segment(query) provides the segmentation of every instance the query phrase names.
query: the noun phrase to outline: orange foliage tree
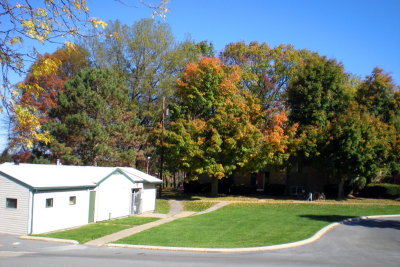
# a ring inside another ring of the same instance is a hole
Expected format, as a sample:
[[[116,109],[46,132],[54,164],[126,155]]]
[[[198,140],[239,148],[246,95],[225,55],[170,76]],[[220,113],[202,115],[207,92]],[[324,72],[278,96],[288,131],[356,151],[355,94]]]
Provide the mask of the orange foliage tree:
[[[288,145],[291,139],[290,133],[296,130],[286,126],[287,116],[282,113],[266,113],[262,108],[256,97],[250,93],[240,89],[241,71],[239,67],[226,66],[216,58],[204,58],[198,63],[189,63],[177,83],[176,101],[171,107],[172,118],[169,127],[165,133],[164,151],[169,160],[175,162],[177,167],[187,172],[189,177],[194,179],[201,175],[212,177],[212,194],[218,194],[218,180],[228,176],[237,170],[257,171],[267,164],[276,164],[288,157]]]
[[[24,82],[18,84],[17,89],[14,95],[14,103],[13,107],[14,115],[13,119],[14,125],[12,139],[12,144],[24,148],[32,148],[35,143],[40,142],[47,143],[51,141],[51,137],[49,133],[43,130],[41,126],[49,120],[49,112],[56,107],[59,93],[63,92],[64,83],[74,77],[80,69],[86,68],[90,65],[86,51],[78,47],[71,48],[64,47],[51,54],[46,54],[40,57],[32,66]]]

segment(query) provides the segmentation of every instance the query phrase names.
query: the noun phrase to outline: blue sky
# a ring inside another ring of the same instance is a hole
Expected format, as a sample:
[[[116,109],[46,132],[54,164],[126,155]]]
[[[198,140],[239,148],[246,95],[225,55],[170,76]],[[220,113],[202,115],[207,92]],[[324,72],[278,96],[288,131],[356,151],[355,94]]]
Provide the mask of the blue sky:
[[[240,41],[254,41],[265,42],[272,46],[276,46],[280,44],[292,44],[297,48],[306,48],[331,58],[335,58],[344,64],[346,70],[362,77],[369,74],[375,66],[379,66],[392,74],[398,84],[400,83],[400,0],[259,0],[171,0],[169,6],[171,11],[167,15],[166,22],[170,24],[173,32],[178,40],[184,40],[189,33],[195,41],[210,40],[220,52],[228,43]],[[92,15],[106,19],[119,19],[126,24],[131,25],[138,19],[149,16],[149,10],[142,8],[128,8],[111,0],[112,7],[106,5],[109,0],[97,1],[93,0],[88,2],[92,9]],[[128,2],[133,0],[123,0]]]
[[[371,73],[372,69],[378,66],[391,73],[397,84],[400,84],[400,0],[259,0],[170,0],[169,9],[166,20],[178,41],[183,41],[189,34],[193,40],[198,41],[208,40],[213,43],[217,51],[221,51],[228,43],[240,41],[254,41],[265,42],[273,47],[282,44],[291,44],[300,49],[306,48],[342,62],[346,70],[363,78]],[[106,21],[118,19],[127,25],[131,25],[139,19],[151,17],[151,10],[142,7],[134,0],[122,0],[126,3],[134,3],[137,7],[128,7],[114,0],[88,0],[92,17],[98,17]],[[39,52],[52,52],[57,48],[53,46],[39,46]],[[3,129],[0,136],[0,149],[4,148],[5,143]]]

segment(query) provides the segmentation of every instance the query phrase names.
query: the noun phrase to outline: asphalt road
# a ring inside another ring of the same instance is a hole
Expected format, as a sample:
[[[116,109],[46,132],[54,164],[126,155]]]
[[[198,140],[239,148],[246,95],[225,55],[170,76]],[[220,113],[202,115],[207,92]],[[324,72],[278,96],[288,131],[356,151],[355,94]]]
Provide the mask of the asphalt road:
[[[39,241],[21,240],[16,236],[0,234],[0,267],[34,267],[38,266],[43,267],[67,266],[86,267],[94,266],[98,267],[111,266],[117,267],[134,266],[146,267],[151,266],[161,266],[165,267],[172,266],[234,266],[371,266],[400,267],[400,217],[393,218],[364,220],[341,225],[335,228],[319,240],[311,244],[300,247],[272,251],[248,253],[197,253],[166,251],[145,250],[121,248],[101,247],[51,243]]]

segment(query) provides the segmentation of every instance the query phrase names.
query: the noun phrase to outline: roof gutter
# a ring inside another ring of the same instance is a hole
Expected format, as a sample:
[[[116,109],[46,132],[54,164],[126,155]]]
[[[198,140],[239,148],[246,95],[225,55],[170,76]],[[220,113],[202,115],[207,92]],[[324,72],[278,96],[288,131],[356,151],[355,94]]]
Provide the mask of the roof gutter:
[[[51,187],[36,187],[32,188],[32,192],[36,192],[55,191],[67,191],[75,189],[76,190],[81,190],[92,189],[96,187],[98,185],[89,185],[87,186],[69,186]]]

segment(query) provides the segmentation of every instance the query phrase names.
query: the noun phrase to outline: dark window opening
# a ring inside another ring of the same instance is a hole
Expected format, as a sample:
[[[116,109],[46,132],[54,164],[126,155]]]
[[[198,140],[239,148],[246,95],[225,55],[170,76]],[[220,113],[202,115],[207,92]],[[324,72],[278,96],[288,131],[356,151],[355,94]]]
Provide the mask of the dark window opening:
[[[46,208],[54,207],[53,206],[53,198],[50,198],[46,199]]]
[[[15,209],[17,208],[17,199],[11,198],[6,198],[6,208],[10,208]]]

